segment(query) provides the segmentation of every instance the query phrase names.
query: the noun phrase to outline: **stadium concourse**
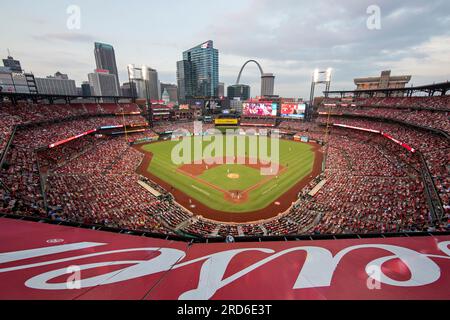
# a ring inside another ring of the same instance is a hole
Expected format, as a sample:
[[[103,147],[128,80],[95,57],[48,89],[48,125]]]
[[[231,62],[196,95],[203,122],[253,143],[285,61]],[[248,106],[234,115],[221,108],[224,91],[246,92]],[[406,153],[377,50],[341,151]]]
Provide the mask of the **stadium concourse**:
[[[307,137],[320,143],[326,156],[325,169],[298,194],[298,201],[285,213],[268,220],[236,224],[221,223],[193,215],[175,202],[166,189],[135,172],[145,156],[133,147],[134,143],[157,140],[159,134],[181,128],[193,132],[193,122],[159,122],[151,130],[141,110],[136,104],[83,104],[55,105],[24,102],[14,105],[4,102],[0,104],[0,197],[2,201],[0,213],[42,218],[61,221],[170,235],[186,234],[204,237],[247,236],[274,236],[316,234],[354,234],[418,231],[448,231],[449,206],[450,100],[448,96],[433,97],[358,98],[350,105],[341,104],[339,99],[324,99],[311,122],[246,117],[240,124],[265,129],[267,124],[274,125],[283,132]],[[145,191],[138,182],[144,182],[163,196],[157,196]],[[204,130],[214,127],[204,124]]]

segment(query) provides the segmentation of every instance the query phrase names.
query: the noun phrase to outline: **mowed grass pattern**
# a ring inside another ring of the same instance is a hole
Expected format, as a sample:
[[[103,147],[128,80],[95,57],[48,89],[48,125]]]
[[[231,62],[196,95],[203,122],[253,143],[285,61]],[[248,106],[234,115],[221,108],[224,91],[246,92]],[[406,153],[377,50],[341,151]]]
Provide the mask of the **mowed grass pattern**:
[[[285,140],[279,140],[279,163],[285,168],[283,172],[279,174],[278,179],[273,178],[249,193],[249,200],[244,203],[232,203],[226,200],[223,193],[217,190],[178,172],[177,168],[181,166],[173,163],[171,157],[173,148],[180,142],[171,141],[152,143],[144,146],[144,150],[153,154],[153,158],[147,170],[151,173],[187,195],[213,209],[233,213],[244,213],[259,210],[268,206],[302,179],[311,174],[315,156],[311,146],[307,144]],[[244,190],[268,177],[260,175],[259,171],[245,166],[237,165],[230,165],[231,172],[241,171],[246,180],[241,179],[234,181],[226,177],[227,166],[216,167],[216,176],[211,169],[202,174],[203,178],[224,189]],[[245,154],[249,154],[250,145],[260,146],[267,145],[269,158],[271,154],[271,147],[270,138],[260,137],[256,143],[256,137],[238,137],[245,140]],[[201,144],[203,150],[213,142],[203,141],[201,137],[188,137],[191,147],[190,161],[194,161],[194,144]],[[211,139],[224,139],[223,146],[223,154],[229,155],[237,154],[237,141],[235,136],[234,150],[226,150],[225,137],[219,136]],[[242,180],[242,187],[236,184]]]

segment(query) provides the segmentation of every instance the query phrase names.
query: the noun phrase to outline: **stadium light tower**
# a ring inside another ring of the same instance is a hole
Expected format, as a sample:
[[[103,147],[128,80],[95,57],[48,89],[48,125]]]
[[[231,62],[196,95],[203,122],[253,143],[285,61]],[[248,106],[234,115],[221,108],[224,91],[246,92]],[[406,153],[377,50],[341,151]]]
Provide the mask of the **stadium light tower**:
[[[313,105],[314,99],[315,89],[316,85],[321,84],[325,84],[326,86],[326,90],[324,91],[328,92],[330,89],[331,84],[332,68],[329,68],[325,71],[320,71],[319,69],[315,69],[313,73],[312,82],[311,86],[310,101],[311,105]],[[328,94],[328,93],[324,94],[327,98]]]
[[[319,84],[325,84],[326,87],[325,92],[325,97],[328,98],[328,91],[330,90],[332,73],[332,68],[328,68],[328,69],[324,71],[320,71],[319,69],[315,69],[313,74],[311,88],[310,103],[313,108],[314,106],[314,102],[315,86]],[[328,110],[328,115],[326,127],[324,135],[325,152],[323,165],[324,167],[328,158],[329,142],[330,119],[331,110]]]

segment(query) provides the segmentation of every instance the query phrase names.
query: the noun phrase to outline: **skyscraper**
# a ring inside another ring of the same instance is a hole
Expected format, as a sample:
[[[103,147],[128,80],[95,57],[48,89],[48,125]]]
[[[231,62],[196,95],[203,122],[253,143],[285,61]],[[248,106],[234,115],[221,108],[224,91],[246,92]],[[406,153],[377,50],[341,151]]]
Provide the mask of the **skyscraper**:
[[[219,77],[219,55],[218,50],[213,47],[213,41],[208,41],[188,50],[183,53],[183,60],[177,63],[177,79],[179,83],[180,92],[179,97],[181,101],[184,93],[184,97],[192,96],[213,97],[218,95]],[[180,88],[180,84],[184,86],[184,89]]]
[[[143,79],[147,87],[148,92],[150,100],[160,100],[161,96],[158,75],[157,71],[144,65],[142,68],[142,73]]]
[[[120,88],[120,84],[119,80],[117,67],[114,48],[108,44],[101,43],[95,42],[95,57],[97,69],[108,70],[110,74],[115,76],[118,88]]]
[[[191,97],[194,95],[192,75],[192,67],[190,62],[185,60],[177,61],[177,74],[178,94],[178,98],[180,102],[185,102],[187,97]]]
[[[134,85],[135,93],[136,97],[143,99],[160,100],[161,96],[158,74],[156,70],[144,65],[140,69],[133,64],[128,64],[128,72],[130,80]]]

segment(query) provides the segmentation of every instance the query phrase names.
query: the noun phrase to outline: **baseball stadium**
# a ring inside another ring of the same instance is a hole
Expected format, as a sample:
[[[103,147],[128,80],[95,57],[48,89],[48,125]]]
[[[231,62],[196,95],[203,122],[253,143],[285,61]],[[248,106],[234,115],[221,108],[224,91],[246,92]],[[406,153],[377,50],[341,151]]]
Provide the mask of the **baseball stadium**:
[[[30,1],[18,0],[2,3],[1,52],[8,53],[0,69],[0,303],[4,300],[145,300],[158,302],[143,305],[145,315],[182,319],[199,319],[219,316],[219,305],[203,305],[197,300],[223,300],[229,316],[276,315],[286,308],[275,303],[256,304],[253,300],[450,300],[450,55],[450,1],[381,1],[380,5],[366,2],[236,0],[232,1],[114,1]],[[87,314],[85,307],[65,308],[61,314],[51,308],[25,308],[10,303],[13,315],[25,309],[63,316],[69,309]],[[100,312],[107,310],[129,317],[135,308],[117,304],[95,308]],[[417,306],[393,306],[404,317],[404,311],[432,310]],[[340,309],[347,315],[360,316],[353,304]],[[304,315],[304,307],[296,305],[288,317]],[[328,308],[336,318],[336,308],[312,307],[315,315]],[[171,305],[163,304],[163,300],[181,300]]]
[[[316,106],[307,106],[304,102],[250,100],[243,103],[243,113],[222,121],[222,115],[203,110],[208,116],[197,118],[196,108],[184,110],[182,120],[177,111],[156,101],[151,107],[132,101],[111,103],[70,101],[77,99],[55,96],[1,93],[2,150],[0,172],[2,206],[0,228],[5,239],[31,238],[30,248],[46,245],[63,252],[67,243],[80,249],[107,243],[115,244],[114,248],[143,246],[134,242],[141,239],[151,247],[163,247],[177,255],[190,250],[183,247],[192,245],[197,257],[211,251],[224,255],[225,242],[238,242],[233,246],[246,252],[246,241],[268,252],[279,246],[279,253],[265,259],[277,259],[277,265],[288,263],[290,252],[307,247],[291,248],[298,242],[330,251],[335,244],[344,251],[366,248],[367,260],[380,254],[377,248],[419,250],[441,257],[448,239],[448,155],[450,150],[447,115],[450,101],[448,95],[376,98],[333,98],[347,92],[331,92]],[[292,288],[285,287],[291,280],[280,282],[281,295],[252,291],[218,290],[214,295],[184,291],[179,273],[173,270],[162,287],[155,287],[148,299],[227,299],[231,298],[258,299],[286,298]],[[56,284],[22,279],[23,274],[5,281],[13,287],[22,288],[16,281],[25,281],[28,286],[14,293],[0,292],[2,298],[56,299],[54,292],[62,292]],[[120,280],[119,284],[107,291],[92,288],[86,281],[83,299],[143,299],[145,294],[133,286],[133,296],[125,295]],[[4,262],[14,267],[0,269],[0,276],[18,268],[13,261],[22,260],[21,241],[3,241]],[[421,290],[410,291],[411,298],[448,297],[441,289],[449,275],[445,274],[432,281]],[[341,285],[346,285],[354,267],[350,258],[343,264],[350,263],[325,295],[327,299],[342,299]],[[405,289],[399,288],[376,295],[368,289],[353,291],[346,298],[400,298]],[[427,90],[437,92],[450,89],[449,83],[403,89],[412,93]],[[295,298],[317,299],[323,294],[302,289],[292,293]],[[195,262],[187,262],[178,266],[194,274]],[[251,261],[268,253],[251,253]],[[76,299],[78,295],[68,294],[57,298]],[[271,111],[257,110],[257,116],[253,109],[269,107]],[[316,288],[325,284],[302,284]],[[22,254],[35,256],[34,250]],[[81,239],[93,239],[84,244]],[[402,272],[393,267],[390,272]],[[238,264],[244,268],[245,259]],[[441,259],[440,266],[448,263]]]

